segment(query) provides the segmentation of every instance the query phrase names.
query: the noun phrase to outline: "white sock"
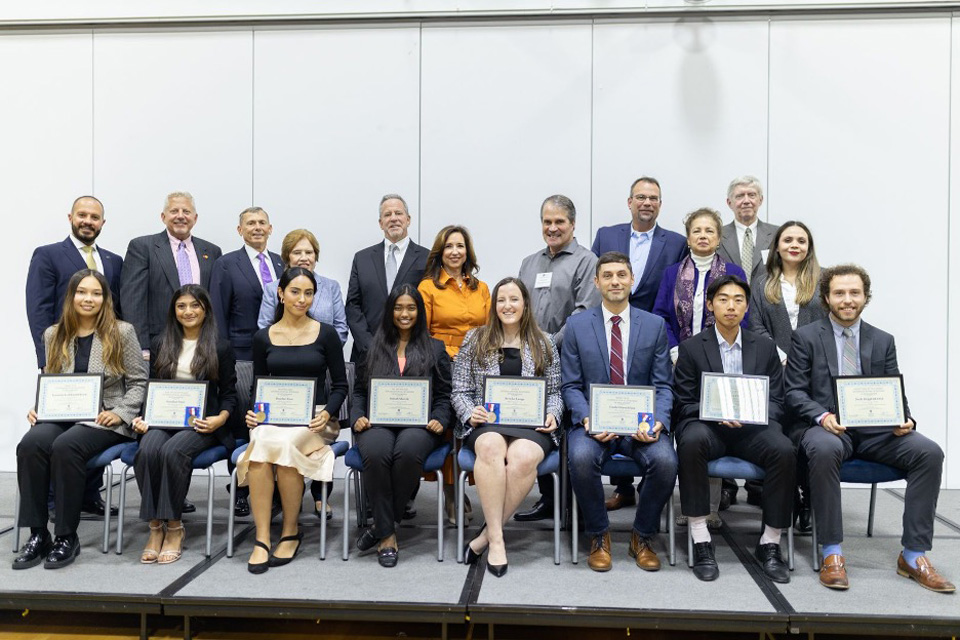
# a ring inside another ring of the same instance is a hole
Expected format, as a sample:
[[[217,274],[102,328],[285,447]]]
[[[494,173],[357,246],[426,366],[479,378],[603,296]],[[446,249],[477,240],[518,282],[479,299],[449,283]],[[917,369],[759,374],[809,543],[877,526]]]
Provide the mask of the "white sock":
[[[772,527],[769,525],[765,525],[764,530],[759,542],[760,545],[769,544],[779,544],[781,537],[781,529]]]
[[[711,541],[711,536],[706,524],[707,516],[703,516],[699,517],[688,517],[688,525],[690,528],[693,542],[697,544]]]

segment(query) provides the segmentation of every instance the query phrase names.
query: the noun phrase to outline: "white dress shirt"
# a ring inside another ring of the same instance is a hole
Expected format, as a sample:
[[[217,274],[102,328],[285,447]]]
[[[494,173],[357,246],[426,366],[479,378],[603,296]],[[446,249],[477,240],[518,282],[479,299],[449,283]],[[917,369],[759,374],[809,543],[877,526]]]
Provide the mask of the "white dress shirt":
[[[747,228],[750,228],[754,246],[754,252],[760,251],[760,249],[757,245],[757,237],[759,217],[757,217],[752,224],[748,227],[742,224],[738,220],[734,219],[734,225],[737,235],[737,243],[738,251],[742,253],[743,244],[745,232]],[[751,265],[740,265],[747,273],[750,269]],[[740,255],[736,256],[738,265],[739,263]]]
[[[70,239],[79,252],[85,265],[87,262],[87,253],[82,249],[86,245],[71,234]],[[93,251],[92,253],[98,272],[104,275],[104,270],[102,260],[96,245],[97,244],[93,244]]]
[[[410,238],[408,234],[403,239],[396,243],[397,249],[395,254],[398,271],[410,243]],[[384,242],[384,265],[386,269],[386,261],[390,252],[390,247],[392,243],[385,239]]]
[[[244,249],[247,254],[258,280],[263,288],[263,283],[260,268],[259,252],[249,245],[244,244]],[[276,284],[278,279],[272,260],[267,249],[264,249],[263,254],[268,268],[272,278],[271,284]]]
[[[622,352],[624,371],[624,381],[627,381],[629,361],[630,311],[631,307],[627,306],[619,315],[621,321],[619,325],[623,350]],[[615,314],[610,311],[603,305],[601,306],[604,322],[604,327],[607,346],[607,354],[609,359],[611,340],[611,333],[613,325],[612,318]]]
[[[737,326],[737,336],[733,344],[728,343],[715,325],[714,327],[719,347],[724,374],[743,374],[742,359],[742,331]]]

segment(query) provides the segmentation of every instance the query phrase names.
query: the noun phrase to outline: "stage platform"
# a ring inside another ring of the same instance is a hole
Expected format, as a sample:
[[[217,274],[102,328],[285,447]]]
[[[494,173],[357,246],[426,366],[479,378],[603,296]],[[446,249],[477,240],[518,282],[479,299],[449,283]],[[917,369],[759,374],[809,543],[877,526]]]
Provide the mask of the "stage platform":
[[[81,523],[82,553],[74,564],[61,570],[12,570],[14,474],[0,474],[0,543],[6,551],[0,570],[0,608],[140,614],[142,636],[149,635],[148,616],[180,617],[186,637],[205,618],[278,618],[434,623],[442,637],[450,625],[505,625],[748,632],[952,637],[960,634],[960,594],[947,595],[930,592],[895,574],[902,515],[902,489],[880,489],[873,538],[866,537],[869,489],[844,488],[845,550],[851,589],[837,593],[819,586],[812,564],[810,537],[796,537],[796,568],[788,585],[776,585],[764,578],[752,556],[759,529],[759,509],[741,502],[722,513],[724,527],[714,535],[721,577],[713,584],[698,581],[687,566],[686,527],[676,528],[677,563],[656,573],[641,572],[627,555],[632,508],[612,513],[614,568],[606,574],[593,573],[586,565],[588,539],[581,535],[580,563],[572,564],[569,532],[561,532],[561,565],[554,565],[551,522],[511,523],[506,532],[509,572],[498,580],[484,570],[484,563],[470,568],[456,562],[456,527],[445,527],[444,562],[436,559],[436,506],[434,485],[425,485],[417,500],[418,517],[404,523],[399,533],[400,557],[396,569],[381,569],[374,554],[359,556],[353,544],[357,531],[353,512],[350,519],[350,561],[341,560],[343,526],[342,481],[334,483],[334,518],[329,522],[326,559],[320,561],[320,526],[307,495],[300,520],[306,537],[301,555],[291,564],[254,577],[245,570],[253,533],[250,518],[237,520],[235,557],[226,558],[227,478],[217,478],[212,557],[204,558],[206,478],[196,476],[189,496],[199,509],[186,517],[187,548],[181,561],[167,566],[139,564],[139,555],[147,535],[147,525],[137,519],[140,498],[134,482],[129,483],[124,554],[115,555],[116,521],[111,528],[111,552],[101,554],[102,520],[86,519]],[[955,582],[960,581],[960,490],[941,492],[932,558],[937,568]],[[482,518],[478,512],[466,537],[475,535]],[[666,533],[658,540],[662,559],[666,560]],[[475,508],[480,504],[470,489]]]

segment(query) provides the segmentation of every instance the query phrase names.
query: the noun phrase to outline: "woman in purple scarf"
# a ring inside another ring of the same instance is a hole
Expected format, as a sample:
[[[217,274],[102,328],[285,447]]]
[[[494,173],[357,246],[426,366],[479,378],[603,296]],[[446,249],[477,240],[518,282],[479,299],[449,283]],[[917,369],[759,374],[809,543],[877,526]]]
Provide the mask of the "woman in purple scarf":
[[[710,282],[723,275],[734,274],[746,281],[745,273],[737,264],[724,262],[716,253],[721,240],[722,228],[722,219],[716,211],[708,208],[701,208],[687,215],[684,221],[690,254],[680,262],[669,267],[664,271],[653,312],[665,320],[672,361],[676,362],[679,343],[705,329],[714,326],[714,316],[705,306],[705,292]],[[745,328],[749,325],[746,315],[741,325]]]

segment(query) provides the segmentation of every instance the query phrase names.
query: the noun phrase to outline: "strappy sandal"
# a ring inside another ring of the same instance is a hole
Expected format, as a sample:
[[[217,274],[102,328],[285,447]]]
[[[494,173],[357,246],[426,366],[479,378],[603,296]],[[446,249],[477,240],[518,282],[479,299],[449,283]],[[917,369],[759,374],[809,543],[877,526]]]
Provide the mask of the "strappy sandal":
[[[158,562],[159,553],[159,549],[147,548],[143,549],[140,559],[140,563],[145,564],[152,564]],[[157,527],[147,525],[151,531],[157,531],[164,530],[165,526],[165,523],[161,521]],[[163,541],[161,538],[161,547]]]
[[[303,532],[299,531],[296,535],[282,537],[268,560],[269,567],[276,567],[285,565],[289,563],[298,555],[301,548],[303,536]],[[275,554],[280,544],[289,541],[296,541],[297,545],[294,552],[290,557],[286,558],[277,557]]]
[[[185,529],[182,523],[179,527],[175,528],[167,527],[167,535],[172,531],[178,531],[182,532],[178,549],[174,550],[164,550],[160,552],[157,563],[163,565],[170,564],[180,559],[184,548],[183,544],[185,537]]]
[[[270,565],[269,562],[270,547],[258,540],[254,540],[254,545],[264,549],[268,554],[268,560],[260,563],[256,563],[248,562],[247,565],[248,571],[253,574],[261,574],[267,571]]]

